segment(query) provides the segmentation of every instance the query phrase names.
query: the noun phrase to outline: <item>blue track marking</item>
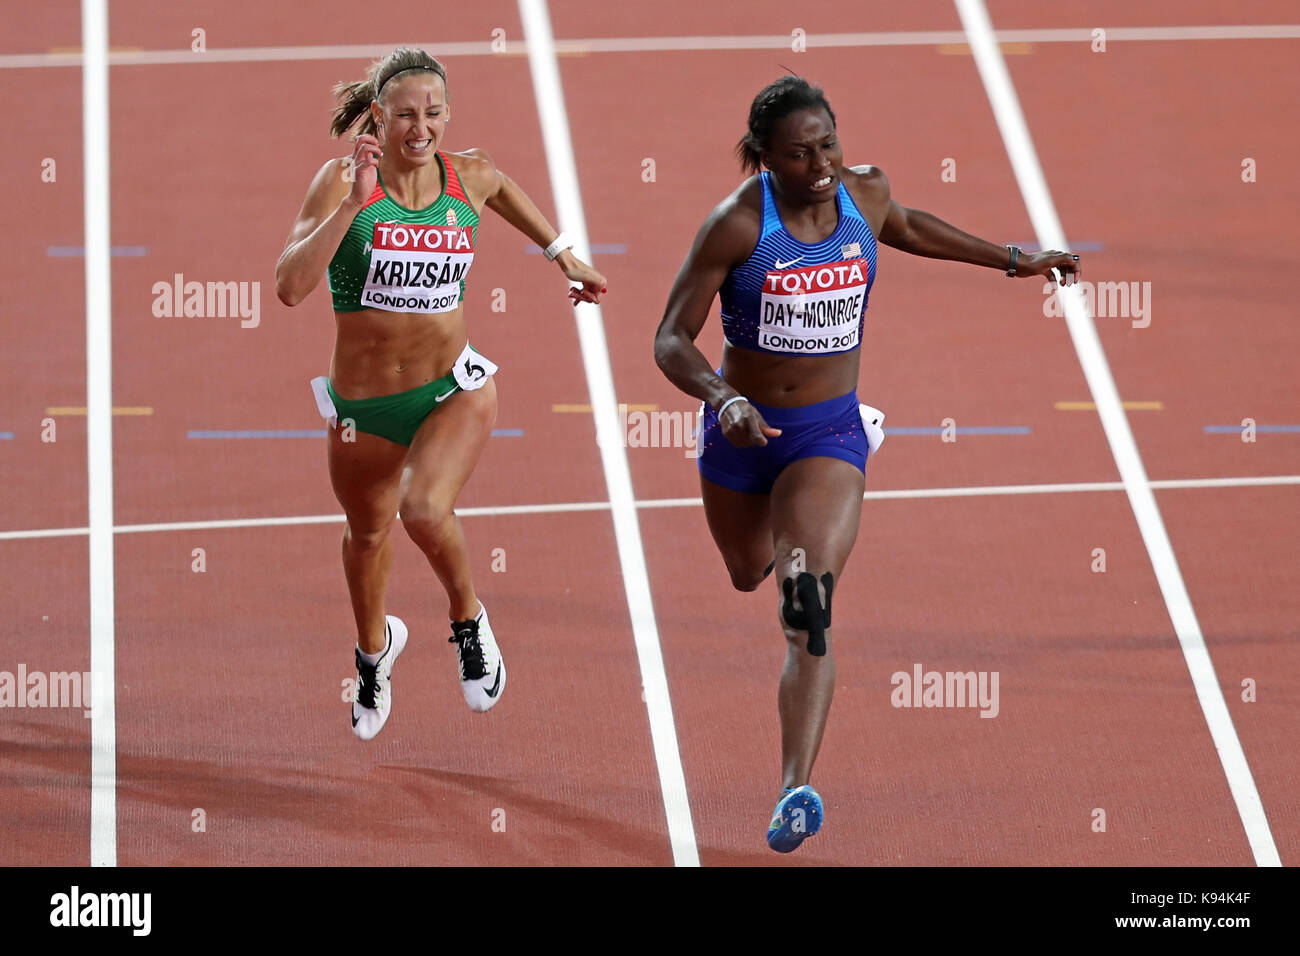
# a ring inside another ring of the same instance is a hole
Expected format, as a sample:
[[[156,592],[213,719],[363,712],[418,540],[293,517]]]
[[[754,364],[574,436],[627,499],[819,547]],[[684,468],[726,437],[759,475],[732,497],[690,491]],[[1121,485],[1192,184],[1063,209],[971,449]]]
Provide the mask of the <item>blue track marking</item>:
[[[1300,433],[1300,425],[1292,424],[1271,425],[1263,424],[1254,425],[1255,433],[1293,434]],[[1205,433],[1214,434],[1241,434],[1246,425],[1205,425],[1204,429]]]

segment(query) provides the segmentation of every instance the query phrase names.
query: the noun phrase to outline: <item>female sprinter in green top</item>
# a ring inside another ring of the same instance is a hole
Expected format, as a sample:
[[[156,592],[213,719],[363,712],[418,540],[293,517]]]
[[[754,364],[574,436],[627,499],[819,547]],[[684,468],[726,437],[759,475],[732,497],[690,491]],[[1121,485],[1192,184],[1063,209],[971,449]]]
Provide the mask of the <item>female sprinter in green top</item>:
[[[404,529],[424,553],[446,591],[463,692],[472,711],[488,711],[500,698],[507,674],[487,617],[473,587],[462,528],[452,508],[488,440],[496,415],[495,365],[469,345],[463,308],[464,283],[476,249],[480,210],[486,205],[538,245],[578,287],[569,287],[573,302],[598,302],[606,279],[575,256],[529,198],[481,149],[452,153],[439,151],[450,116],[445,68],[422,50],[398,49],[370,67],[365,80],[339,86],[331,132],[338,137],[359,126],[351,157],[328,161],[313,180],[277,267],[277,294],[287,306],[301,303],[328,270],[337,330],[329,377],[312,381],[320,412],[329,421],[328,458],[332,487],[347,516],[341,551],[357,630],[358,690],[352,709],[353,733],[368,741],[380,731],[392,710],[391,669],[407,640],[406,624],[385,612],[386,583],[392,560],[391,525],[399,511]]]

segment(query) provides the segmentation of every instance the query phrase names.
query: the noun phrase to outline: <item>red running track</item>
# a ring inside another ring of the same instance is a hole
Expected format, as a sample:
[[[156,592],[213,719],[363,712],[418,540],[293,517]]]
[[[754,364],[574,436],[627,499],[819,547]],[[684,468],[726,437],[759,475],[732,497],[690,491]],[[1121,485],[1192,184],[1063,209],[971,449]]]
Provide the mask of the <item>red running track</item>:
[[[769,853],[761,835],[779,786],[775,684],[782,654],[774,591],[732,593],[696,505],[639,509],[640,529],[701,863],[1250,865],[1250,850],[1127,499],[1119,490],[870,499],[836,605],[839,686],[815,781],[828,803],[827,831],[789,858]],[[119,532],[116,548],[118,862],[125,864],[670,864],[673,860],[610,512],[591,510],[465,516],[476,576],[511,664],[510,694],[486,717],[464,710],[442,624],[442,595],[415,547],[400,540],[390,607],[413,625],[392,722],[370,746],[347,733],[340,686],[351,675],[350,618],[337,555],[340,522]],[[112,74],[112,244],[149,252],[113,260],[114,404],[154,410],[114,419],[115,520],[120,525],[335,514],[319,440],[200,441],[190,429],[318,429],[306,382],[327,366],[331,331],[323,291],[291,311],[271,297],[272,267],[311,173],[339,148],[324,136],[331,84],[361,74],[365,57],[115,67]],[[1207,424],[1296,421],[1290,314],[1278,275],[1300,250],[1283,217],[1296,202],[1294,131],[1271,120],[1300,99],[1292,40],[1116,41],[1104,55],[1058,41],[1007,49],[1007,61],[1067,234],[1102,247],[1085,255],[1089,279],[1152,282],[1152,325],[1096,320],[1123,399],[1163,403],[1128,415],[1152,479],[1300,475],[1300,438],[1268,433],[1252,444],[1202,430]],[[649,345],[668,286],[703,215],[739,181],[729,156],[752,94],[790,65],[823,84],[835,105],[848,161],[884,167],[898,199],[998,241],[1030,242],[1033,234],[972,58],[934,42],[854,48],[587,53],[559,61],[591,241],[628,250],[594,257],[611,282],[603,316],[619,400],[693,411],[653,367]],[[1042,316],[1042,294],[1030,283],[882,251],[859,392],[898,425],[1024,425],[1030,435],[894,437],[868,469],[868,491],[1118,481],[1096,413],[1057,411],[1056,402],[1090,399],[1064,324]],[[14,195],[14,212],[36,235],[6,234],[3,343],[12,382],[0,404],[4,531],[85,527],[85,418],[59,414],[57,442],[39,440],[48,407],[85,404],[82,260],[45,254],[80,241],[80,150],[69,151],[55,104],[78,101],[74,68],[0,69],[25,144],[1,160],[13,183],[56,156],[59,178]],[[1298,593],[1293,485],[1158,490],[1162,512],[1283,862],[1297,855]],[[550,410],[590,399],[561,277],[504,224],[489,217],[469,294],[475,344],[501,365],[499,427],[524,434],[493,439],[461,502],[466,509],[608,501],[591,416]],[[89,723],[78,709],[4,711],[0,806],[22,825],[0,863],[86,863],[89,843]],[[555,208],[516,7],[495,2],[454,11],[426,32],[443,41],[485,41],[504,28],[508,53],[447,56],[457,121],[448,149],[484,146],[551,216]],[[0,558],[13,594],[1,669],[88,669],[85,536],[0,539]],[[574,1],[551,11],[558,38],[961,30],[951,7],[896,8],[857,23],[826,2],[801,6],[799,24],[764,2],[743,21],[698,3],[616,7]],[[273,7],[238,12],[214,4],[145,17],[114,7],[112,46],[184,50],[198,25],[212,48],[393,42],[389,26],[374,20],[342,34],[343,15],[291,22]],[[154,318],[152,284],[173,277],[262,282],[261,322]],[[891,707],[891,674],[913,668],[1000,673],[1000,712]],[[1281,4],[1250,3],[1233,8],[1098,9],[1100,21],[1128,26],[1285,22]],[[627,452],[638,501],[696,497],[695,467],[678,449],[632,448]],[[34,24],[6,54],[78,45],[74,15]],[[1030,4],[991,2],[995,26],[1061,27]],[[1259,159],[1259,182],[1240,182],[1241,157]],[[1061,77],[1072,84],[1073,121],[1062,115]],[[701,340],[713,359],[721,348],[716,322]],[[940,181],[943,159],[957,160],[957,182]],[[1090,570],[1096,547],[1106,548],[1107,573]],[[506,312],[488,310],[494,289],[505,290]],[[1107,832],[1092,832],[1094,809],[1106,809]],[[1258,700],[1241,700],[1244,679],[1257,681]]]

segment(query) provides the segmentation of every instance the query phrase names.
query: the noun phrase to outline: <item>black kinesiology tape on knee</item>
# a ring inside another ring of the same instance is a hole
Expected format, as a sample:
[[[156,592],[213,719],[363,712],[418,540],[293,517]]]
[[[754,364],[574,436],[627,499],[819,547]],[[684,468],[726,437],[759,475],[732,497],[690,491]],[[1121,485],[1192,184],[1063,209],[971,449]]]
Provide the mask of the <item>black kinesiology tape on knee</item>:
[[[788,625],[797,630],[805,630],[809,633],[807,649],[811,656],[822,656],[826,655],[825,630],[831,627],[831,602],[834,576],[829,572],[823,574],[821,580],[825,593],[826,607],[822,607],[816,579],[811,573],[801,571],[795,579],[787,577],[783,582],[784,601],[782,607],[782,616]],[[801,609],[794,609],[792,599],[797,594]]]

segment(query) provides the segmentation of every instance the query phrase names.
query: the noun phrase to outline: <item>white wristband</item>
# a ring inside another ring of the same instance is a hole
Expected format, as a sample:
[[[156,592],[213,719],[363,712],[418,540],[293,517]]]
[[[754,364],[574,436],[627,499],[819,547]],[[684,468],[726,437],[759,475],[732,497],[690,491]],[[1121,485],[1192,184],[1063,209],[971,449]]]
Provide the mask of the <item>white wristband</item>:
[[[727,408],[734,403],[741,401],[749,401],[744,395],[738,395],[723,403],[717,412],[717,416],[720,421]]]
[[[573,248],[574,243],[565,233],[561,232],[557,237],[544,251],[545,258],[549,261],[554,261],[560,252]]]

